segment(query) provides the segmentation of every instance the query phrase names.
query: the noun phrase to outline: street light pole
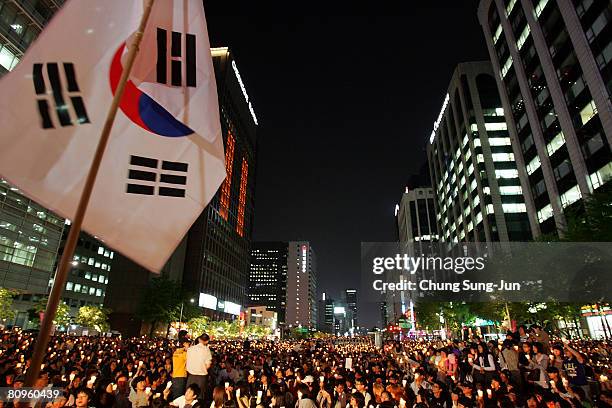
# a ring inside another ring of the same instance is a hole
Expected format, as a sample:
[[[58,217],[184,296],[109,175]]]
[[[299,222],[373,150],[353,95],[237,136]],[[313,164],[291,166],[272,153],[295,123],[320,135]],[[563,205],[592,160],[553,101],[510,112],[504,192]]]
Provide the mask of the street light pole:
[[[184,302],[182,302],[181,305],[179,321],[179,329],[180,331],[180,326],[182,322],[183,311],[184,307]],[[192,298],[191,300],[190,298],[190,303],[192,303],[193,304],[195,300]]]

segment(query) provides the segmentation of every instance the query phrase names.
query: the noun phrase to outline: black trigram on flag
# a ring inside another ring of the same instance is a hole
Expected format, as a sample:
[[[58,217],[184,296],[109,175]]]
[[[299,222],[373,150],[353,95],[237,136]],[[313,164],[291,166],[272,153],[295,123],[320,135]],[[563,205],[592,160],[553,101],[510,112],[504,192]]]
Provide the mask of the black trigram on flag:
[[[127,185],[127,193],[134,194],[151,195],[155,195],[157,190],[157,195],[173,197],[185,197],[185,187],[187,180],[186,176],[188,168],[188,163],[164,161],[152,158],[131,155],[128,177],[130,181]],[[165,186],[165,184],[173,185],[173,187]],[[183,188],[176,188],[180,186]]]
[[[36,94],[43,98],[37,99],[38,109],[41,120],[41,124],[44,129],[55,128],[52,111],[55,111],[55,116],[57,116],[57,120],[62,127],[78,124],[90,123],[82,97],[78,95],[80,91],[76,78],[74,66],[71,62],[62,64],[66,84],[63,84],[58,63],[50,63],[42,64],[38,63],[33,65],[33,81]],[[43,71],[45,67],[50,90],[51,98],[47,89],[47,85]],[[73,106],[71,111],[69,106]]]
[[[171,38],[170,55],[169,62],[171,75],[170,76],[170,85],[175,86],[183,86],[183,69],[182,64],[185,63],[185,86],[190,87],[196,87],[196,37],[192,34],[185,34],[185,50],[183,54],[183,33],[171,31]],[[168,33],[166,29],[157,28],[157,61],[156,66],[157,78],[157,82],[163,84],[168,84]]]

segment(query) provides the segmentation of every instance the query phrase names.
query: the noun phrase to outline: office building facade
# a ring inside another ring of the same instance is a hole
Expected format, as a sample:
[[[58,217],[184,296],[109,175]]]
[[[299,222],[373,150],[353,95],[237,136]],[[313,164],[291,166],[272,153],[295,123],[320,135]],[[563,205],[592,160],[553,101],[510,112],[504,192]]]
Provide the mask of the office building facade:
[[[388,302],[383,301],[379,302],[380,320],[380,327],[381,329],[386,328],[387,325],[389,320],[388,318],[387,303]]]
[[[115,252],[105,246],[98,240],[86,233],[81,233],[79,237],[62,297],[64,302],[71,307],[71,314],[76,316],[80,307],[88,305],[95,306],[103,306]],[[57,259],[59,263],[66,240],[71,226],[67,226],[64,231],[62,242]]]
[[[255,305],[261,305],[266,306],[268,310],[276,312],[279,323],[285,323],[286,296],[287,286],[287,268],[288,246],[288,242],[255,242],[252,247],[249,276],[248,295],[248,306]]]
[[[421,174],[410,177],[416,181],[409,184],[420,186],[413,188],[407,186],[400,202],[396,207],[395,213],[397,221],[400,250],[410,256],[420,255],[430,242],[437,242],[439,239],[436,220],[435,197],[432,187],[420,187],[424,184],[429,183],[429,177]],[[403,314],[410,301],[410,293],[406,291],[387,291],[382,294],[385,306],[385,319],[392,322],[398,320]],[[406,278],[404,271],[396,271],[390,274],[390,279],[395,282]]]
[[[214,318],[236,318],[248,302],[247,291],[249,278],[254,202],[256,163],[256,137],[257,119],[242,78],[233,55],[227,47],[211,49],[217,84],[222,132],[224,141],[226,167],[227,177],[216,194],[189,231],[187,238],[183,287],[193,289],[206,296],[208,300],[203,307],[205,312]],[[217,307],[212,306],[215,298]]]
[[[203,314],[215,320],[229,320],[238,318],[249,302],[248,297],[255,180],[255,153],[257,120],[235,61],[229,49],[223,47],[211,49],[218,93],[221,123],[225,152],[227,177],[209,204],[194,223],[161,272],[167,278],[181,283],[186,293],[195,298]],[[112,276],[119,275],[110,281],[105,305],[115,311],[111,316],[111,325],[125,333],[140,333],[140,322],[136,315],[138,305],[144,294],[149,281],[155,275],[117,253]]]
[[[346,336],[355,334],[355,330],[356,328],[354,324],[355,319],[352,308],[349,307],[345,301],[334,302],[333,314],[334,318],[333,322],[334,322],[333,326],[334,330],[333,333],[337,336]]]
[[[29,46],[37,37],[56,11],[64,4],[64,0],[0,0],[0,76],[14,68],[17,64]]]
[[[55,267],[61,251],[65,220],[21,194],[18,189],[4,180],[0,180],[0,286],[18,290],[20,294],[15,297],[15,306],[18,311],[15,324],[28,328],[27,311],[38,299],[47,296],[53,282]],[[0,77],[12,70],[58,9],[64,4],[64,0],[1,0],[0,5]],[[101,304],[104,297],[104,286],[108,278],[106,273],[100,269],[100,273],[89,273],[86,280],[84,270],[82,276],[71,275],[65,289],[63,299],[66,303],[73,306],[71,312],[74,316],[77,311],[76,306],[87,304]],[[79,240],[79,245],[90,241],[91,237],[82,234]],[[86,267],[91,257],[87,256]],[[105,262],[97,262],[101,267]]]
[[[164,273],[183,282],[188,289],[208,295],[205,310],[218,318],[236,317],[247,301],[247,292],[255,181],[255,154],[257,118],[233,56],[227,48],[211,49],[217,82],[221,122],[226,154],[226,168],[228,176],[217,194],[195,223],[164,269]],[[0,0],[0,76],[9,71],[18,63],[25,50],[38,35],[56,11],[64,4],[64,0]],[[117,278],[114,285],[111,276],[109,292],[114,297],[103,303],[115,310],[126,310],[123,320],[135,324],[134,313],[138,302],[133,296],[141,296],[151,276],[147,271],[116,252],[115,262]],[[66,288],[67,301],[73,304],[89,303],[90,290],[96,296],[99,289],[104,293],[99,281],[89,284],[95,274],[106,282],[108,275],[102,271],[88,271],[90,258],[96,259],[97,252],[78,256],[87,258],[87,264],[72,275],[72,289]],[[55,219],[60,229],[49,228],[48,246],[39,252],[41,262],[46,249],[52,253],[48,256],[51,270],[57,255],[64,221],[38,205],[36,211],[44,212],[50,222]],[[47,293],[51,272],[42,273],[34,267],[27,291]],[[81,233],[80,242],[90,243],[90,248],[104,246],[88,235]],[[22,225],[8,219],[4,223],[0,212],[0,225]],[[11,196],[18,193],[14,187],[8,186]],[[5,271],[7,288],[12,277]],[[27,198],[20,196],[18,201],[31,203]],[[26,277],[30,274],[20,270],[19,276]],[[211,306],[210,298],[216,298],[215,307]]]
[[[310,328],[316,328],[318,318],[316,260],[315,252],[309,242],[305,241],[300,241],[296,242],[289,242],[288,247],[287,295],[286,323],[291,327],[299,326]]]
[[[403,195],[400,203],[396,207],[396,213],[400,242],[409,243],[424,241],[438,241],[438,236],[435,212],[434,195],[432,188],[422,188],[410,189],[407,187]]]
[[[346,304],[347,308],[351,310],[352,314],[352,327],[358,327],[358,298],[357,289],[354,289],[345,289],[344,293],[344,297]]]
[[[612,9],[609,0],[483,0],[479,4],[478,17],[483,29],[504,111],[508,119],[509,131],[523,191],[530,224],[535,235],[559,232],[565,228],[567,208],[580,205],[583,199],[612,178],[612,168],[610,146],[612,138],[612,28]]]
[[[15,297],[14,307],[17,313],[14,323],[22,327],[28,327],[28,315],[27,310],[38,300],[48,294],[53,281],[54,267],[60,245],[65,222],[63,218],[59,217],[21,194],[17,188],[0,179],[0,287],[17,290],[20,294]]]
[[[270,330],[270,334],[278,334],[277,330],[278,328],[278,317],[277,312],[269,309],[265,306],[250,306],[245,309],[245,325],[255,325],[264,327]]]
[[[321,295],[318,306],[318,330],[327,333],[334,333],[334,308],[335,302],[325,291]]]
[[[453,75],[441,111],[434,125],[427,148],[429,167],[435,195],[436,217],[440,241],[456,243],[461,242],[524,241],[532,238],[523,193],[524,189],[519,178],[516,162],[491,64],[483,61],[458,64]]]

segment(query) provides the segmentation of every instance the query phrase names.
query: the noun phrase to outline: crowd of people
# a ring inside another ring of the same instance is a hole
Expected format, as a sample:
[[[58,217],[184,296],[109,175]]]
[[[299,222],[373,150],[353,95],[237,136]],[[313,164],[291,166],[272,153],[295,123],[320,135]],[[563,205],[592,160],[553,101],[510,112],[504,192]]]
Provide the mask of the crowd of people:
[[[159,408],[413,408],[575,408],[612,407],[612,384],[609,380],[612,357],[612,344],[606,341],[551,339],[541,327],[533,326],[529,330],[521,326],[517,333],[508,333],[503,340],[486,340],[476,337],[465,340],[430,340],[408,339],[387,341],[379,349],[369,337],[274,341],[225,340],[213,341],[205,333],[194,339],[181,332],[178,340],[142,338],[75,337],[62,335],[52,337],[35,388],[61,389],[60,396],[51,400],[0,400],[0,408],[31,404],[36,407]],[[0,332],[0,387],[15,389],[23,388],[25,372],[29,366],[35,336],[16,330]]]

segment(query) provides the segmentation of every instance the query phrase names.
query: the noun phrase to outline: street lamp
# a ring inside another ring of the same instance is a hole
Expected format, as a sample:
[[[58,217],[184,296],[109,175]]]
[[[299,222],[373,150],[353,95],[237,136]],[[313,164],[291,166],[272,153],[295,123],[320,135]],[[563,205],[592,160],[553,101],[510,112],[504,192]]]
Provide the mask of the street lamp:
[[[180,331],[180,326],[182,322],[183,310],[184,306],[184,302],[182,302],[181,305],[180,313],[179,324],[179,329]],[[193,304],[195,301],[192,297],[189,302]]]

